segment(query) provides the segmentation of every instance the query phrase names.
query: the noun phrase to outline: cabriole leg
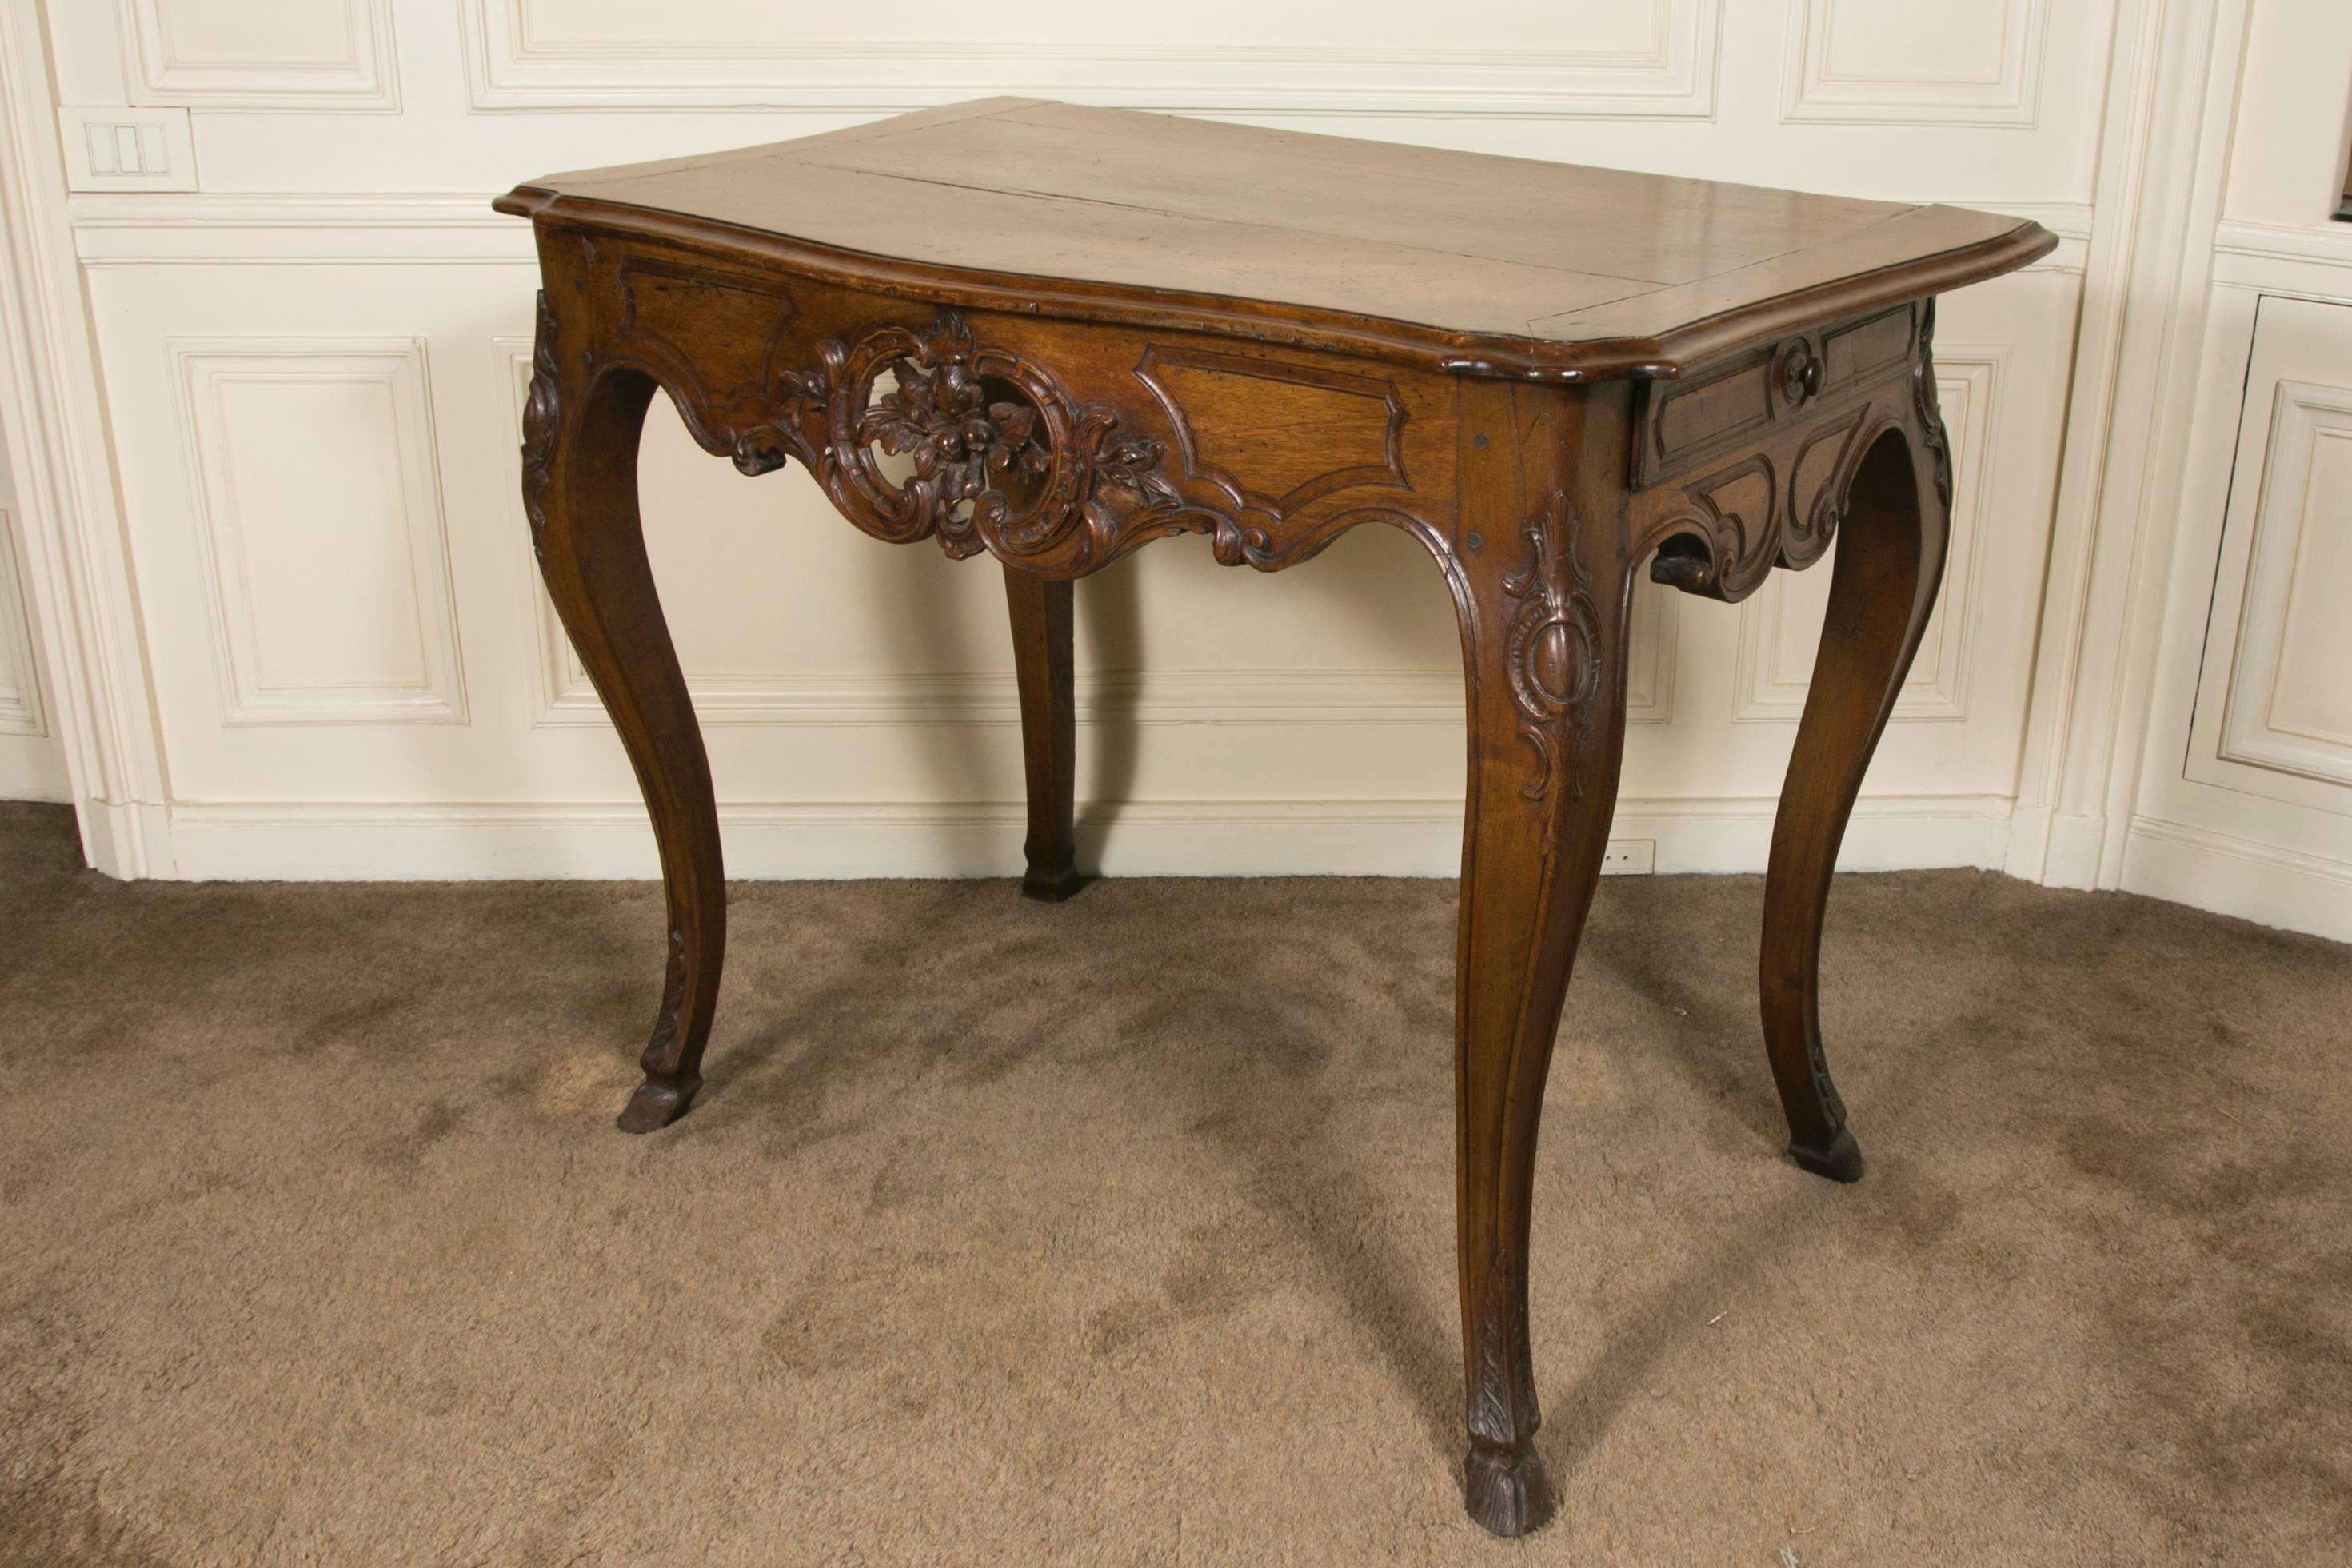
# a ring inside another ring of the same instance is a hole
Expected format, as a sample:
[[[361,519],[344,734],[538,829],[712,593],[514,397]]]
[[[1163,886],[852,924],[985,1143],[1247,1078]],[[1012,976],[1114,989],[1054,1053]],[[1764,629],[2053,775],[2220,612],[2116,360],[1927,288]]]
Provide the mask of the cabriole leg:
[[[1456,556],[1456,594],[1469,672],[1469,762],[1457,951],[1457,1220],[1468,1436],[1465,1501],[1473,1519],[1496,1535],[1522,1535],[1550,1517],[1555,1499],[1533,1440],[1540,1420],[1529,1352],[1528,1270],[1534,1159],[1547,1071],[1576,950],[1598,879],[1615,799],[1622,739],[1624,625],[1628,582],[1615,515],[1588,518],[1567,489],[1530,500],[1520,486],[1498,483],[1491,495],[1465,495],[1465,528],[1476,528],[1481,543]],[[1599,472],[1622,472],[1621,455],[1594,462]]]
[[[1039,577],[1008,564],[1003,569],[1012,628],[1021,712],[1027,796],[1026,872],[1021,888],[1025,898],[1056,904],[1073,895],[1087,881],[1076,869],[1074,828],[1075,740],[1073,583]]]
[[[668,920],[666,974],[657,1017],[641,1061],[646,1076],[618,1119],[624,1132],[650,1133],[685,1113],[700,1084],[699,1063],[713,1016],[725,942],[725,894],[718,821],[705,747],[647,562],[638,511],[636,469],[639,435],[655,383],[634,371],[575,372],[583,345],[564,339],[542,296],[524,455],[524,490],[541,569],[554,606],[617,731],[636,774],[655,830],[664,874]]]
[[[1803,1169],[1843,1182],[1858,1180],[1864,1166],[1825,1061],[1818,1015],[1819,959],[1826,905],[1840,843],[1871,757],[1909,668],[1937,594],[1947,550],[1948,502],[1911,434],[1890,429],[1868,451],[1852,484],[1836,547],[1831,593],[1819,653],[1777,816],[1768,871],[1759,972],[1762,1021],[1772,1071],[1790,1126],[1790,1155]]]

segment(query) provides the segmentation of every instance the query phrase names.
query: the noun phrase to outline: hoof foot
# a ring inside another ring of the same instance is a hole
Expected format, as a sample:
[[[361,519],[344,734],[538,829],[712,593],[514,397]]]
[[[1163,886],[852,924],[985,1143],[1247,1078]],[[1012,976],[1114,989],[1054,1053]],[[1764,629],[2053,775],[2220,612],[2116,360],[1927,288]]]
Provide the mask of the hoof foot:
[[[1081,873],[1073,867],[1056,873],[1033,870],[1025,875],[1021,885],[1022,897],[1036,902],[1057,904],[1068,900],[1094,879]]]
[[[1471,1519],[1492,1534],[1507,1539],[1527,1534],[1545,1524],[1554,1513],[1555,1499],[1540,1458],[1531,1445],[1515,1453],[1488,1448],[1474,1443],[1468,1454],[1465,1470],[1465,1508]]]
[[[646,1134],[661,1129],[683,1115],[690,1106],[699,1082],[682,1085],[648,1079],[635,1090],[616,1123],[621,1131],[632,1134]]]
[[[1859,1149],[1849,1130],[1842,1127],[1826,1146],[1810,1145],[1792,1140],[1789,1151],[1794,1162],[1808,1172],[1843,1183],[1854,1183],[1864,1175],[1864,1164]]]

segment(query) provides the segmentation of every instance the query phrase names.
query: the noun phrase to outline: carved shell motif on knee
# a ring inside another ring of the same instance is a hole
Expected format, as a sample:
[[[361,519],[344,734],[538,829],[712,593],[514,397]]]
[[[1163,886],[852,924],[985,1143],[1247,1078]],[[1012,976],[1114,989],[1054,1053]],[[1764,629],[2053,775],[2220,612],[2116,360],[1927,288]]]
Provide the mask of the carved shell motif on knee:
[[[1517,603],[1507,627],[1507,667],[1515,705],[1522,716],[1521,737],[1542,763],[1538,773],[1521,787],[1528,799],[1545,798],[1564,764],[1570,765],[1590,739],[1590,708],[1604,673],[1600,622],[1590,574],[1578,554],[1580,522],[1565,491],[1554,491],[1544,516],[1527,520],[1520,532],[1528,550],[1525,566],[1504,580],[1503,592]],[[1559,755],[1563,718],[1572,756]],[[1581,781],[1571,777],[1571,800],[1581,796]]]

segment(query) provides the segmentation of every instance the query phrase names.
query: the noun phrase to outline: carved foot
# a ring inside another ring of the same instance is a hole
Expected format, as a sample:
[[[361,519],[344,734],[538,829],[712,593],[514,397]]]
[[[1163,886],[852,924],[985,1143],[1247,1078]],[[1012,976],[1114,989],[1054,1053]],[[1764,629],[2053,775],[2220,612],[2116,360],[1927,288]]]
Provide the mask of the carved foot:
[[[1465,1508],[1471,1518],[1490,1533],[1508,1539],[1536,1531],[1550,1519],[1555,1510],[1555,1499],[1539,1455],[1530,1444],[1515,1453],[1489,1448],[1474,1442],[1467,1456],[1465,1473]]]
[[[1024,875],[1021,887],[1022,895],[1026,899],[1049,904],[1059,904],[1072,897],[1093,880],[1071,866],[1056,873],[1033,871]]]
[[[1858,1181],[1864,1174],[1864,1163],[1857,1145],[1849,1130],[1842,1127],[1826,1146],[1809,1145],[1792,1140],[1789,1151],[1791,1157],[1804,1170],[1838,1182],[1850,1184]]]
[[[649,1078],[636,1089],[616,1123],[621,1131],[639,1135],[659,1130],[686,1113],[700,1083],[698,1077],[680,1082],[663,1082]]]

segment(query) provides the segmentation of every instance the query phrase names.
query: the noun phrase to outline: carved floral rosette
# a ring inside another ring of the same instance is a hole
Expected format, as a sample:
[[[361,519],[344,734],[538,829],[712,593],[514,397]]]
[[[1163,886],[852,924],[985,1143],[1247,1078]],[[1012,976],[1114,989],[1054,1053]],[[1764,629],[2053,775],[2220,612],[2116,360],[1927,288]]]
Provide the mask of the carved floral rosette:
[[[1155,469],[1164,452],[1160,441],[1121,435],[1116,411],[1075,402],[1045,370],[1015,352],[980,345],[961,315],[944,308],[929,327],[881,326],[852,343],[829,339],[819,346],[821,368],[782,377],[782,418],[744,433],[734,458],[746,472],[762,472],[783,460],[779,440],[811,466],[833,503],[862,530],[890,542],[908,542],[937,534],[949,555],[961,559],[982,551],[1058,576],[1090,570],[1154,535],[1196,527],[1181,495]],[[911,459],[913,473],[900,483],[884,472],[883,456]],[[895,384],[877,397],[875,390],[887,371]]]

